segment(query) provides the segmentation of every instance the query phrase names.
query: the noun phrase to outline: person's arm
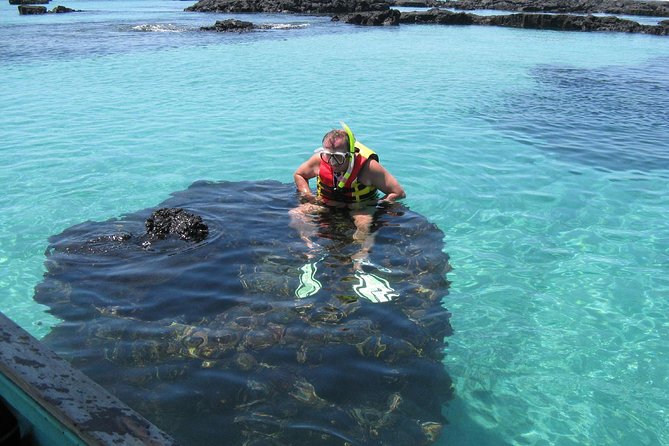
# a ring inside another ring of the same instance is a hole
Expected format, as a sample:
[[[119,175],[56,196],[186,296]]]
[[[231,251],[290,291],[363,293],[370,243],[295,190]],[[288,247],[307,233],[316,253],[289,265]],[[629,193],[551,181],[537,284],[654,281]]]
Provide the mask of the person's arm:
[[[317,176],[320,164],[320,155],[315,154],[301,165],[298,168],[294,173],[294,181],[298,192],[301,198],[309,202],[314,202],[315,198],[311,191],[309,184],[309,180]]]
[[[397,180],[379,163],[375,160],[371,159],[367,165],[365,175],[366,183],[370,184],[374,186],[385,194],[380,201],[392,202],[406,197],[406,193]]]

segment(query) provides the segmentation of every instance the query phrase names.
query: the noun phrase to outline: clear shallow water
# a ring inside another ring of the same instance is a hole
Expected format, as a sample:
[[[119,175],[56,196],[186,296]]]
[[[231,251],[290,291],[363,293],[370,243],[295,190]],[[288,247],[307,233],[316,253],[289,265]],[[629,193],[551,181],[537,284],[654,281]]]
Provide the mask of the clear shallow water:
[[[257,22],[309,24],[301,28],[242,35],[201,34],[190,30],[230,15],[181,14],[185,2],[69,2],[63,4],[93,13],[22,18],[7,4],[0,5],[0,103],[2,207],[0,251],[1,310],[39,337],[56,321],[32,300],[34,286],[41,280],[47,237],[87,219],[101,221],[156,204],[199,179],[228,180],[274,179],[290,183],[293,169],[340,119],[347,121],[363,141],[380,152],[383,160],[408,190],[407,206],[436,223],[446,233],[446,247],[454,269],[447,303],[455,330],[444,362],[456,385],[456,398],[445,410],[450,421],[439,444],[669,444],[666,408],[669,404],[669,301],[669,226],[666,222],[668,182],[666,102],[669,49],[665,38],[617,34],[564,33],[472,27],[410,27],[371,29],[350,27],[318,18],[272,15],[251,18]],[[176,26],[184,32],[141,32],[131,27],[156,24]]]

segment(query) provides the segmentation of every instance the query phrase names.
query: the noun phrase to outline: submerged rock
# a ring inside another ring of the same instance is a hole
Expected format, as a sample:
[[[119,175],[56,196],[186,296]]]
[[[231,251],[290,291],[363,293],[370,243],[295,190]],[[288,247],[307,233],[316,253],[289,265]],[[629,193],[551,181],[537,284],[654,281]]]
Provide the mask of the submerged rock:
[[[448,292],[448,257],[443,251],[443,233],[425,218],[398,204],[376,211],[373,227],[375,246],[362,272],[354,270],[352,258],[360,249],[351,236],[356,231],[349,215],[340,211],[312,217],[320,252],[316,259],[290,224],[289,211],[299,204],[293,186],[270,181],[229,183],[198,182],[161,204],[159,210],[148,209],[104,222],[85,222],[50,238],[44,280],[36,287],[35,298],[63,321],[43,341],[132,407],[185,444],[218,444],[223,437],[227,444],[356,445],[433,444],[445,423],[441,407],[452,397],[451,381],[442,363],[446,341],[452,330],[443,301]],[[158,235],[172,231],[171,219],[183,217],[185,207],[208,223],[208,237],[196,245],[179,237],[153,238],[150,247],[143,245],[145,220]],[[354,292],[363,272],[391,285],[396,298],[386,303],[373,303]],[[295,291],[300,285],[305,265],[310,265],[322,288],[311,296],[297,299]]]

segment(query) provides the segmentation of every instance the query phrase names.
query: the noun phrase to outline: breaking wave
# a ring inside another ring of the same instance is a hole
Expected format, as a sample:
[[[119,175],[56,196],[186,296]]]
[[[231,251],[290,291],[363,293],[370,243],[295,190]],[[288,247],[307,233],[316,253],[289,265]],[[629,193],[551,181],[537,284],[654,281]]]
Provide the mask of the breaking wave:
[[[144,32],[169,32],[174,33],[179,32],[183,32],[188,30],[186,27],[169,24],[148,23],[142,24],[131,26],[126,27],[125,30],[131,31]]]
[[[307,28],[310,24],[302,23],[270,23],[264,24],[259,26],[259,28],[264,29],[285,30],[292,29],[300,29]]]

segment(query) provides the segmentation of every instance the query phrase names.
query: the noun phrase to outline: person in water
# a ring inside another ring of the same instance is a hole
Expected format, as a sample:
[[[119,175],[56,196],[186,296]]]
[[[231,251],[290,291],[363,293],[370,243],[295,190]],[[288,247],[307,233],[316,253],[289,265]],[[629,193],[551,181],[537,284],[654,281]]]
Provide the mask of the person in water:
[[[330,131],[323,137],[322,144],[309,159],[300,165],[294,173],[294,181],[302,203],[291,211],[291,226],[296,229],[312,253],[316,246],[312,240],[316,233],[315,225],[309,216],[327,213],[332,208],[348,209],[356,228],[353,238],[353,242],[360,244],[360,250],[352,256],[353,264],[357,276],[368,285],[370,280],[383,288],[385,280],[373,275],[365,274],[360,266],[367,261],[369,252],[374,242],[374,235],[370,233],[374,213],[378,206],[384,206],[406,197],[405,191],[392,174],[382,166],[376,153],[358,141],[346,124],[342,123],[343,129],[335,129]],[[305,297],[316,293],[320,288],[320,283],[314,277],[317,261],[302,267],[301,285],[295,293],[300,297]],[[316,195],[312,191],[308,181],[316,177]],[[373,299],[365,295],[371,300],[380,301],[391,300],[377,297]],[[379,190],[383,195],[379,200]]]

